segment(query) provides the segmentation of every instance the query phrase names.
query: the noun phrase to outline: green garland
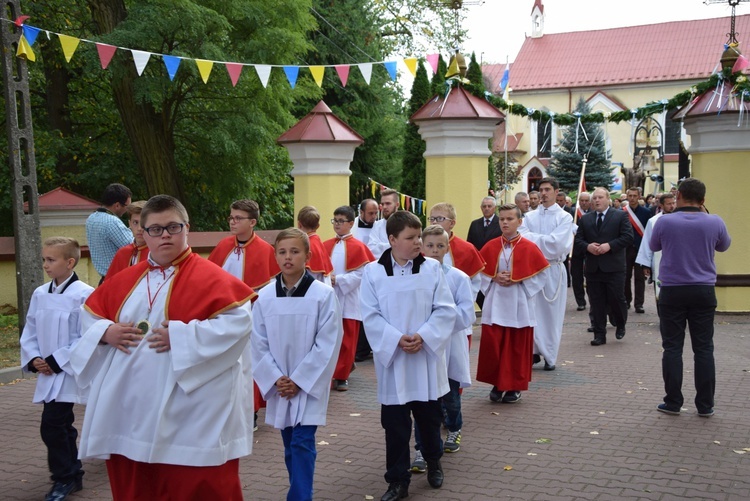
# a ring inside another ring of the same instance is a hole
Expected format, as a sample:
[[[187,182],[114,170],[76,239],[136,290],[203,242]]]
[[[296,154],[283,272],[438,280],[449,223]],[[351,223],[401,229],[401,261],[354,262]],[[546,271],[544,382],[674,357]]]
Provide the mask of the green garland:
[[[482,96],[481,91],[469,83],[466,88],[478,97],[484,98],[494,106],[506,113],[522,117],[527,117],[535,121],[551,121],[557,125],[566,126],[574,125],[579,120],[584,123],[602,123],[606,121],[616,123],[635,119],[639,120],[666,110],[670,111],[685,106],[696,96],[701,95],[710,89],[715,88],[724,80],[728,80],[733,86],[733,92],[739,95],[743,101],[750,101],[750,82],[746,76],[740,72],[732,73],[731,68],[725,68],[722,72],[713,74],[708,80],[679,93],[670,99],[665,99],[648,103],[642,107],[612,113],[599,111],[587,114],[575,113],[557,113],[529,108],[486,92]],[[458,79],[450,79],[446,82],[446,86],[458,85]]]

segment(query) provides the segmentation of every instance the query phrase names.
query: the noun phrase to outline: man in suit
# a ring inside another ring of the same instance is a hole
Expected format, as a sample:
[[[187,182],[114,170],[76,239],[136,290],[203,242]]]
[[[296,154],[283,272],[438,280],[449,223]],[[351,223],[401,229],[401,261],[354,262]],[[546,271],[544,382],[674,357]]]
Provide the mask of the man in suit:
[[[570,261],[571,281],[578,312],[586,309],[586,304],[584,284],[584,271],[585,251],[581,251],[574,247],[572,252],[572,256]],[[590,211],[591,194],[582,191],[577,198],[577,205],[575,222],[579,224],[582,217]]]
[[[626,213],[631,224],[634,234],[634,238],[633,242],[626,251],[626,279],[624,292],[628,307],[628,309],[633,301],[636,313],[645,313],[644,307],[645,277],[642,266],[635,261],[637,257],[646,225],[651,216],[650,211],[646,208],[639,205],[640,191],[636,188],[629,188],[626,193],[627,199],[627,204],[622,207]],[[633,276],[635,277],[633,290],[631,293],[631,284]]]
[[[484,217],[472,221],[468,233],[467,240],[479,250],[491,239],[499,237],[502,233],[498,219],[495,213],[496,207],[496,201],[494,197],[484,197],[480,206]]]
[[[616,326],[616,339],[624,338],[627,318],[627,305],[624,292],[626,265],[626,250],[633,242],[633,231],[626,212],[609,207],[609,192],[604,188],[596,188],[592,195],[592,210],[581,218],[575,238],[575,248],[585,253],[585,275],[593,323],[594,335],[591,345],[596,346],[606,344],[607,316],[608,310]]]

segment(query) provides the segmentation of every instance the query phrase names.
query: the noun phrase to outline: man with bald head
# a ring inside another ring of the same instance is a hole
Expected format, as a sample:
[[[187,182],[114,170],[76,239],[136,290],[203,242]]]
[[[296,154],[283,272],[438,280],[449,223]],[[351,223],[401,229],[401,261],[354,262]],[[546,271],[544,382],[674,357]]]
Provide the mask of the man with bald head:
[[[494,238],[499,237],[502,233],[500,228],[499,221],[495,213],[497,203],[494,197],[489,196],[482,199],[480,207],[484,217],[472,221],[468,232],[467,241],[474,245],[480,251],[485,243]]]
[[[352,232],[353,236],[367,245],[369,241],[370,234],[377,219],[379,206],[376,200],[369,198],[364,200],[360,203],[359,212],[359,216],[355,218]]]

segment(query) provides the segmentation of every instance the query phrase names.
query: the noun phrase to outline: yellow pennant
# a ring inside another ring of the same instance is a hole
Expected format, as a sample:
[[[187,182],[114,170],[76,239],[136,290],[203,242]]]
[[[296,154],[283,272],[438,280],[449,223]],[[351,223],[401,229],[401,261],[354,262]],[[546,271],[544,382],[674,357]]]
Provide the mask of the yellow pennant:
[[[70,61],[79,44],[80,39],[66,35],[58,34],[59,39],[67,62],[71,62]]]
[[[371,186],[372,198],[375,198],[376,196],[376,191],[377,183],[373,180],[371,180]]]
[[[24,35],[21,35],[18,45],[16,56],[25,58],[29,61],[35,62],[35,54],[33,50],[26,39]]]
[[[213,66],[213,62],[206,60],[196,59],[195,61],[198,68],[204,84],[208,81]]]
[[[446,73],[445,77],[448,78],[454,77],[460,75],[460,71],[456,57],[453,57],[451,61],[450,65]]]
[[[325,68],[324,66],[310,66],[309,69],[316,83],[321,88],[323,80]]]
[[[405,207],[405,195],[403,194],[399,194],[400,202],[400,207],[403,208]]]
[[[418,61],[417,58],[407,58],[403,60],[405,64],[412,75],[412,76],[416,76],[417,66]]]

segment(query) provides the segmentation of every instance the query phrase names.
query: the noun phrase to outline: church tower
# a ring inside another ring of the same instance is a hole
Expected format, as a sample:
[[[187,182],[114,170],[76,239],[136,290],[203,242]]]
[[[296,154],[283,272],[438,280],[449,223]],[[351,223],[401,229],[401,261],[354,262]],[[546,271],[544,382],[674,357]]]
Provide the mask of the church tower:
[[[534,38],[540,38],[543,36],[544,24],[544,6],[542,0],[535,0],[532,10],[531,15],[532,24],[531,37]]]

